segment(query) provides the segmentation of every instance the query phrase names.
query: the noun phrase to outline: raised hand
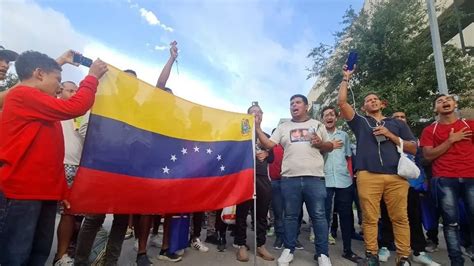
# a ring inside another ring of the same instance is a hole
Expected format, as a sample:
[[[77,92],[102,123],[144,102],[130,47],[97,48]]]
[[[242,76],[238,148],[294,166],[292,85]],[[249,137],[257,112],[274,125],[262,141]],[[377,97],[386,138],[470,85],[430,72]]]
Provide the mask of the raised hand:
[[[74,54],[81,54],[73,50],[68,50],[61,55],[61,56],[56,59],[56,62],[61,66],[67,63],[71,64],[75,66],[79,66],[79,63],[77,63],[73,62]]]
[[[178,52],[177,43],[178,42],[174,41],[170,43],[170,56],[175,59],[178,57]]]
[[[349,70],[347,69],[348,67],[349,66],[345,65],[343,67],[343,79],[346,80],[350,80],[350,79],[356,68],[356,66],[355,64],[353,70]]]
[[[89,75],[91,75],[99,79],[108,71],[107,64],[101,60],[100,59],[96,59],[90,67],[89,71]]]

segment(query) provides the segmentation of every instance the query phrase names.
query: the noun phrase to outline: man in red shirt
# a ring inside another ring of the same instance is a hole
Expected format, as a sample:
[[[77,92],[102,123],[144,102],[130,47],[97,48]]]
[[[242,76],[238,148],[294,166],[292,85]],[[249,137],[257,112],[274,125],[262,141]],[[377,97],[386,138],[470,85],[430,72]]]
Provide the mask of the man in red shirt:
[[[422,133],[420,144],[423,148],[424,159],[432,161],[432,169],[438,206],[440,206],[444,226],[443,229],[447,245],[449,257],[452,265],[465,265],[460,246],[459,215],[458,202],[461,198],[464,202],[468,213],[472,213],[468,218],[471,231],[474,230],[474,199],[474,140],[473,135],[474,121],[470,120],[458,119],[454,111],[458,105],[452,95],[441,95],[436,96],[434,103],[434,110],[437,114],[439,118],[437,121],[425,128]],[[474,241],[474,235],[471,233],[471,241]]]
[[[0,170],[0,265],[44,265],[49,255],[54,233],[56,206],[56,201],[65,199],[67,189],[63,166],[64,154],[64,144],[60,120],[67,120],[84,114],[93,104],[99,79],[107,70],[107,65],[98,59],[91,65],[89,74],[80,84],[81,90],[69,100],[57,99],[55,96],[60,87],[61,77],[61,68],[55,60],[40,52],[26,51],[16,59],[16,71],[21,82],[9,91],[5,99],[2,119],[0,123],[0,161],[3,165]]]
[[[269,164],[269,175],[271,179],[272,187],[272,202],[271,200],[273,214],[274,218],[274,225],[276,237],[275,241],[273,245],[274,249],[283,249],[283,238],[284,234],[283,221],[283,210],[284,206],[280,188],[281,176],[281,168],[283,157],[284,152],[283,148],[280,144],[273,147],[274,158],[273,162]],[[275,130],[273,128],[272,135]]]

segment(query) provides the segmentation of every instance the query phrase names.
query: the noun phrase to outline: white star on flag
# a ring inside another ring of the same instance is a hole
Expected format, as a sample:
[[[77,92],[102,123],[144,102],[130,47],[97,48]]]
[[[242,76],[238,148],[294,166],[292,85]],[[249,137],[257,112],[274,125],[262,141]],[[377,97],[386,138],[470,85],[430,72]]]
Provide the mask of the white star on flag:
[[[220,170],[223,171],[225,170],[225,166],[223,165],[221,165]]]
[[[169,174],[169,169],[170,171],[169,167],[168,169],[166,165],[163,169],[162,167],[163,173]],[[222,170],[222,167],[221,168]]]
[[[171,155],[171,159],[170,160],[174,162],[178,159],[177,158],[176,155]]]
[[[194,152],[199,152],[199,147],[195,146],[194,148]]]
[[[182,147],[181,153],[184,154],[182,155],[187,154],[187,149],[183,148]]]
[[[218,154],[217,159],[219,161],[222,159],[220,154],[219,156]]]
[[[209,154],[213,153],[211,152],[213,151],[209,148],[205,151]]]

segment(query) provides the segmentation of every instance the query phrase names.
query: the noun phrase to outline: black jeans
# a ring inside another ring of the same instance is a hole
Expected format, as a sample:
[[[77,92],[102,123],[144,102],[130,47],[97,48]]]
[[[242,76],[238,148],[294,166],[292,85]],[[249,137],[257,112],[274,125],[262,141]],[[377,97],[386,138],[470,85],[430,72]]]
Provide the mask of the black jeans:
[[[335,188],[327,187],[326,210],[326,218],[328,222],[328,225],[331,225],[331,220],[333,212],[333,206],[337,206],[334,211],[338,213],[340,218],[341,230],[343,242],[343,249],[345,253],[351,251],[351,241],[352,229],[354,222],[352,213],[353,191],[353,185],[346,188]]]
[[[424,252],[427,244],[424,235],[422,225],[420,202],[420,198],[419,193],[414,188],[410,187],[408,193],[408,217],[410,228],[410,244],[412,249],[415,253]],[[382,202],[381,205],[382,226],[381,230],[382,236],[380,246],[384,247],[388,247],[394,240],[392,225],[384,202]]]
[[[103,223],[105,218],[105,214],[100,214],[96,215],[87,215],[79,232],[76,249],[76,254],[74,264],[78,266],[86,265],[90,265],[89,258],[93,243],[99,230]],[[123,242],[128,224],[129,214],[114,214],[111,230],[108,239],[105,256],[105,266],[113,265],[117,265],[117,261],[120,256]]]
[[[257,246],[259,247],[265,244],[266,238],[266,231],[268,226],[267,221],[267,217],[269,206],[271,201],[271,197],[272,189],[270,179],[266,176],[256,175],[256,190],[257,194],[256,209],[256,218],[257,232],[256,230],[257,238]],[[246,245],[246,239],[247,217],[251,208],[253,204],[253,200],[249,200],[237,205],[236,213],[236,229],[235,233],[234,244],[239,245]]]
[[[197,212],[192,214],[193,224],[193,231],[191,235],[191,239],[196,238],[200,238],[202,225],[204,214],[204,212]]]

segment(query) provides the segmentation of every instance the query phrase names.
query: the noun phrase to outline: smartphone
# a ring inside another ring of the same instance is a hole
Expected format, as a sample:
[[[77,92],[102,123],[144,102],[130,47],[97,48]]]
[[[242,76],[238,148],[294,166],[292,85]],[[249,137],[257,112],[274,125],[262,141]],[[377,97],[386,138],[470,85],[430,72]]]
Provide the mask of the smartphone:
[[[92,60],[92,59],[86,57],[80,54],[76,53],[75,53],[73,58],[73,62],[76,63],[78,63],[84,66],[89,67],[90,67],[93,61]]]
[[[357,52],[353,51],[351,51],[348,56],[347,63],[346,61],[347,69],[348,70],[352,70],[354,69],[354,65],[357,64],[358,55]]]
[[[258,101],[253,101],[252,104],[252,106],[258,106]]]

